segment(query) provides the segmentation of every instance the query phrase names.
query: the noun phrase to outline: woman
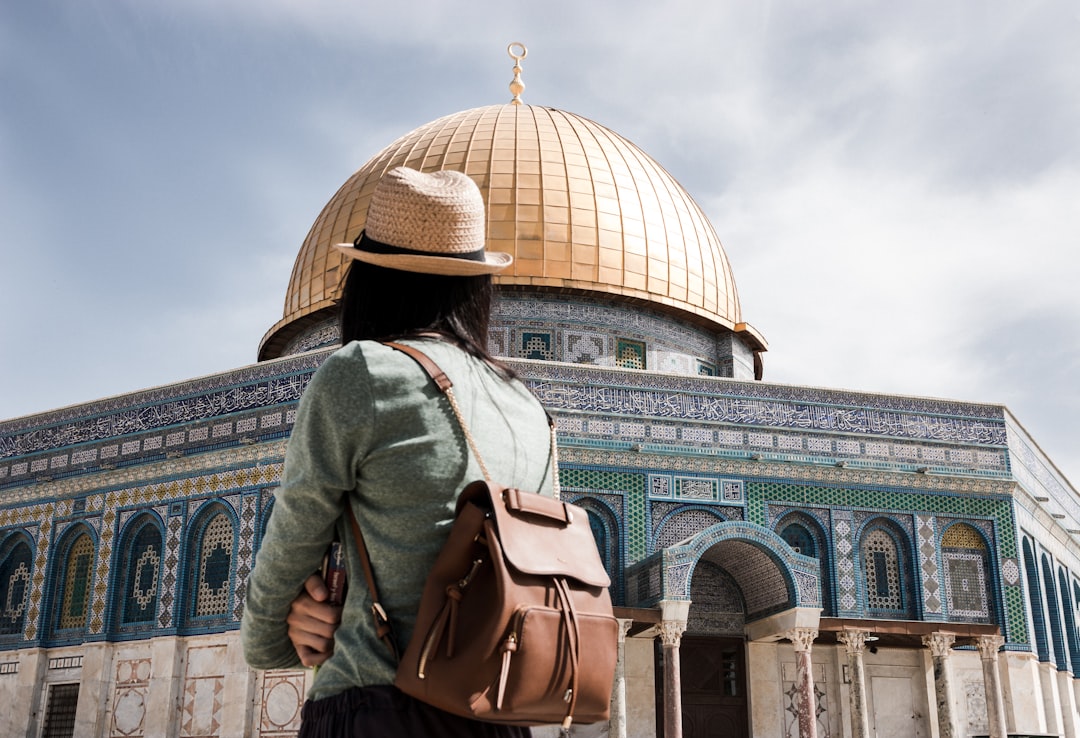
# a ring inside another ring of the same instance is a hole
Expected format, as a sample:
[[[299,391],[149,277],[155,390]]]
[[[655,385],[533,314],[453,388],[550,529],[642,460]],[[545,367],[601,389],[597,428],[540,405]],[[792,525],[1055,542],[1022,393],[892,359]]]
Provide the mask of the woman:
[[[248,664],[261,669],[296,667],[301,661],[287,631],[286,616],[335,534],[344,541],[350,585],[330,656],[315,654],[311,660],[322,661],[306,703],[300,736],[525,736],[527,729],[480,723],[450,715],[405,696],[392,686],[397,663],[374,632],[369,597],[352,537],[341,517],[346,503],[351,505],[366,540],[381,596],[402,650],[412,633],[424,580],[448,532],[458,494],[467,483],[483,475],[446,400],[412,358],[376,341],[391,339],[419,347],[451,378],[460,407],[494,480],[552,495],[552,452],[546,415],[534,396],[486,351],[492,276],[512,262],[510,255],[484,251],[484,202],[475,184],[464,174],[448,171],[427,174],[399,167],[384,174],[373,194],[364,231],[355,243],[338,246],[352,261],[343,292],[341,318],[343,347],[327,359],[313,377],[301,400],[272,514],[250,579],[241,633]]]

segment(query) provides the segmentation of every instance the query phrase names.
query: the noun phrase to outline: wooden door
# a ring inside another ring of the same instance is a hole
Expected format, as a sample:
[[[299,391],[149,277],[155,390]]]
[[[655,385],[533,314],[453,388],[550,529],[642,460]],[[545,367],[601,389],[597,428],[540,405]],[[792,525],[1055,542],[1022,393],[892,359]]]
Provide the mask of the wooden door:
[[[745,644],[742,638],[682,637],[680,649],[683,725],[683,738],[749,738],[747,684],[745,669]]]

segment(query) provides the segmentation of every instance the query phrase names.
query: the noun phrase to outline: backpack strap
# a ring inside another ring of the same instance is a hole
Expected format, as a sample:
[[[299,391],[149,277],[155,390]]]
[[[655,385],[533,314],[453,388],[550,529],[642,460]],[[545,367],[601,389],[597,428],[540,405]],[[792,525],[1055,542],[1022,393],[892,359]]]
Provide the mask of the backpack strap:
[[[347,500],[345,505],[360,561],[362,570],[372,601],[371,610],[374,620],[376,635],[388,647],[396,663],[400,661],[400,655],[390,622],[385,610],[381,604],[372,566],[364,538],[355,515]]]
[[[400,662],[400,654],[387,613],[381,604],[372,565],[364,537],[350,504],[346,502],[346,509],[361,565],[362,570],[372,601],[371,611],[374,619],[376,635],[387,645],[396,662]],[[414,347],[394,342],[382,342],[387,346],[406,354],[421,366],[448,400],[470,448],[477,460],[486,481],[491,482],[491,477],[454,396],[452,382],[436,363],[422,351]],[[551,433],[551,444],[553,487],[556,499],[559,495],[557,459],[556,428],[553,419],[545,411]]]
[[[492,482],[490,474],[461,411],[453,391],[453,383],[437,364],[421,350],[405,344],[387,341],[385,345],[406,354],[420,365],[447,398],[469,446],[478,462],[486,482]],[[552,480],[554,494],[557,499],[561,495],[558,475],[556,427],[553,418],[545,411],[551,436]]]

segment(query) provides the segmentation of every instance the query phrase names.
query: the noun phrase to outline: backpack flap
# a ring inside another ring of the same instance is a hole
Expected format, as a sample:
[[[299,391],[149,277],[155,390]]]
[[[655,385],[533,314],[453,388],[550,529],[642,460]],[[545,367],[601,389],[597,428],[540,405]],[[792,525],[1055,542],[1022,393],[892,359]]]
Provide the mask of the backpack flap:
[[[607,588],[610,584],[610,579],[602,563],[586,512],[583,508],[535,493],[483,483],[488,489],[500,542],[506,561],[519,571],[529,574],[571,578],[589,586]]]

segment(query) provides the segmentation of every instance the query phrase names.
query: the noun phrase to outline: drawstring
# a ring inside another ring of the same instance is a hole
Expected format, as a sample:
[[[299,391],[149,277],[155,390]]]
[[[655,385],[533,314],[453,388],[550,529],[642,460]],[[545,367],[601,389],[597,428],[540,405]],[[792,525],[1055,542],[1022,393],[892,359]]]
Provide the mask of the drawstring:
[[[564,577],[554,578],[556,589],[563,604],[562,613],[567,632],[570,675],[570,686],[564,698],[568,704],[566,716],[562,724],[562,729],[568,733],[572,721],[578,695],[579,677],[580,634],[576,609],[574,608],[571,593]]]

